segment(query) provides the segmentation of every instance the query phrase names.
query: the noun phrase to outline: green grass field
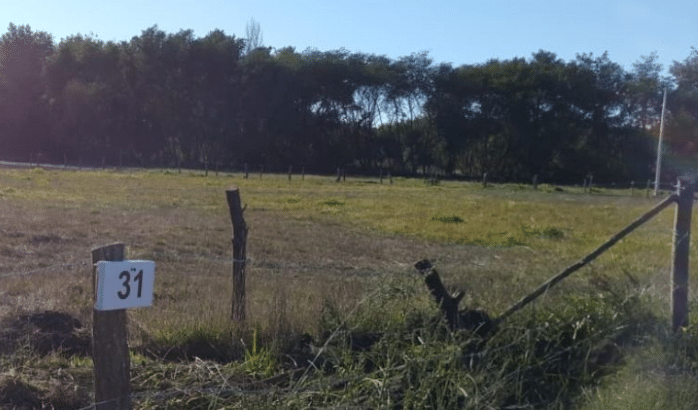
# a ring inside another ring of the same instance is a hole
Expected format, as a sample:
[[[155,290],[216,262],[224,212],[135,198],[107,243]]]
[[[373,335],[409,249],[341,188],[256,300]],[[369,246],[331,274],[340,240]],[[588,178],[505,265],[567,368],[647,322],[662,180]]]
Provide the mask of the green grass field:
[[[509,320],[483,347],[472,332],[448,333],[438,319],[438,310],[412,264],[423,257],[433,260],[447,287],[467,292],[461,307],[485,309],[493,318],[556,273],[582,257],[661,200],[646,197],[644,191],[600,190],[589,196],[578,187],[492,185],[447,181],[432,186],[421,180],[396,178],[393,184],[369,178],[350,178],[338,184],[332,177],[271,175],[243,179],[240,175],[163,171],[62,171],[0,169],[0,293],[1,341],[0,408],[79,408],[91,405],[91,359],[70,352],[42,351],[26,327],[16,324],[34,312],[58,311],[78,319],[83,325],[74,338],[85,343],[91,327],[93,296],[89,250],[115,241],[127,244],[129,259],[148,259],[157,262],[154,306],[128,311],[134,408],[152,409],[267,408],[637,408],[694,408],[698,401],[694,371],[698,366],[698,332],[692,325],[676,337],[669,332],[669,284],[673,211],[667,210]],[[224,190],[239,186],[248,224],[247,307],[249,321],[244,328],[231,322],[231,226]],[[350,335],[378,333],[383,335],[371,349],[357,352],[348,347]],[[691,295],[695,294],[696,275],[691,274]]]

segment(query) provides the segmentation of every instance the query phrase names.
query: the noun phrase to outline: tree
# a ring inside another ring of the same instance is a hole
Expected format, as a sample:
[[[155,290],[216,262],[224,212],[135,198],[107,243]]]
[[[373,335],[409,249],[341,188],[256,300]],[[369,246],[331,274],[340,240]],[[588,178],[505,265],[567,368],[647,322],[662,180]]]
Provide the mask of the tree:
[[[682,62],[674,62],[670,69],[670,73],[674,76],[677,87],[668,98],[667,104],[671,114],[671,120],[666,126],[667,141],[676,155],[685,159],[693,157],[698,153],[698,49],[692,48],[689,56]]]
[[[46,32],[34,31],[27,25],[17,26],[10,23],[7,31],[0,39],[0,143],[5,153],[26,158],[27,154],[41,150],[48,150],[47,129],[49,125],[45,97],[45,83],[42,71],[46,60],[54,51],[52,36]]]
[[[633,64],[633,70],[630,74],[630,79],[628,83],[629,101],[631,111],[634,118],[633,121],[640,129],[645,130],[654,125],[659,121],[661,114],[662,95],[663,89],[668,88],[669,82],[667,79],[661,78],[662,65],[657,62],[659,57],[656,52],[652,52],[649,56],[641,56],[639,60]]]
[[[263,47],[263,34],[261,28],[260,23],[253,18],[246,24],[246,33],[244,54],[248,55],[254,50],[258,48]]]

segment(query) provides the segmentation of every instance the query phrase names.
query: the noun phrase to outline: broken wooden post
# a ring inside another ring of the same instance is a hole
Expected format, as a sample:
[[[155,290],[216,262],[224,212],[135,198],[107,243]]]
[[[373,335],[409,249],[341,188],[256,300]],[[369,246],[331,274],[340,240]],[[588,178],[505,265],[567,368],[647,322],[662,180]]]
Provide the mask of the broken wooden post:
[[[425,283],[439,306],[451,330],[470,330],[483,337],[495,329],[495,325],[493,321],[485,311],[478,309],[469,309],[459,310],[458,306],[464,295],[464,292],[459,292],[452,296],[449,295],[438,274],[429,260],[425,259],[416,263],[415,267],[424,277]]]
[[[245,306],[246,302],[245,289],[246,246],[248,228],[243,217],[244,208],[242,207],[238,188],[234,188],[226,191],[227,200],[233,227],[233,235],[232,239],[233,249],[233,270],[232,275],[233,289],[232,308],[231,313],[232,319],[241,324],[244,324],[246,315]]]
[[[688,326],[688,289],[689,257],[690,235],[691,219],[694,190],[694,182],[686,178],[679,178],[677,185],[677,206],[675,216],[675,221],[672,262],[672,325],[675,332],[682,327]]]
[[[125,309],[111,310],[104,311],[93,309],[93,329],[92,352],[94,369],[95,389],[95,410],[115,410],[130,409],[130,359],[127,340],[127,315]],[[92,250],[93,274],[93,288],[95,292],[95,300],[97,299],[96,288],[96,264],[100,261],[123,261],[125,256],[125,248],[123,243],[116,243]]]
[[[425,259],[416,263],[415,267],[424,277],[425,282],[432,295],[442,311],[447,320],[448,324],[451,329],[459,328],[459,319],[458,306],[464,295],[462,291],[452,296],[448,293],[441,280],[439,275],[433,267],[430,261]]]

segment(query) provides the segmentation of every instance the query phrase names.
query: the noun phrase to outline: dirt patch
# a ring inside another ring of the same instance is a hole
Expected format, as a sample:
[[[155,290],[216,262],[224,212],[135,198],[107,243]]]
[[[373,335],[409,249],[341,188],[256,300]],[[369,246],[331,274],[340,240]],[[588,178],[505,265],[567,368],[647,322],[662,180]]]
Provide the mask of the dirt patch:
[[[34,352],[42,356],[57,352],[67,356],[86,356],[90,354],[91,339],[88,333],[76,318],[66,313],[51,311],[42,311],[23,314],[0,321],[0,353],[11,354],[21,346],[27,346]]]
[[[2,408],[23,409],[29,409],[38,408],[41,403],[40,396],[40,391],[36,388],[25,383],[15,378],[5,378],[0,380],[0,404]]]
[[[29,242],[34,245],[47,243],[51,243],[55,244],[61,242],[62,238],[58,235],[54,234],[48,234],[44,235],[34,235],[29,238]]]

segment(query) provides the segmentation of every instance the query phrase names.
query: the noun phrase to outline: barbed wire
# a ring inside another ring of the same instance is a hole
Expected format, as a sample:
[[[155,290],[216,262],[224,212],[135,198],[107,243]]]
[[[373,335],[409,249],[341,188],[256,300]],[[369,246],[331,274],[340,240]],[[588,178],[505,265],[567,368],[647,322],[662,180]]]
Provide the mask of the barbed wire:
[[[36,268],[31,270],[14,272],[0,274],[0,278],[29,275],[41,272],[63,269],[71,269],[80,266],[80,267],[85,266],[89,263],[86,262],[76,262],[72,263],[69,263],[52,265],[44,267]]]

